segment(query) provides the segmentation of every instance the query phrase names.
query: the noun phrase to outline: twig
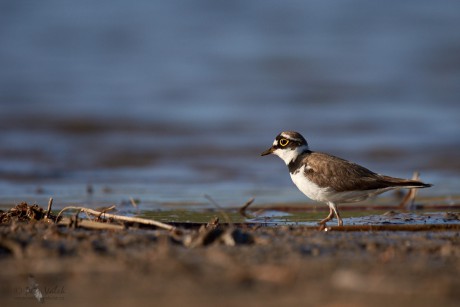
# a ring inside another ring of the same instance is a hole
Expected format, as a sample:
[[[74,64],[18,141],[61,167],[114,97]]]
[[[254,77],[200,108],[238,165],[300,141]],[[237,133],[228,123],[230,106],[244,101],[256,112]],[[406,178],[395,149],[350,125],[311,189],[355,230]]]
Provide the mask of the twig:
[[[89,229],[104,230],[122,230],[126,228],[122,225],[113,224],[97,222],[93,220],[84,220],[86,219],[82,220],[78,223],[78,227],[83,228]],[[73,220],[65,217],[58,222],[58,225],[62,225],[67,226],[74,224]]]
[[[104,214],[108,212],[116,209],[116,207],[117,206],[113,205],[109,207],[102,206],[104,207],[99,207],[95,208],[95,211],[99,211],[100,213],[100,214],[96,216],[96,220],[97,220]],[[91,218],[88,212],[85,212],[85,213],[88,218],[88,219],[92,219]]]
[[[58,214],[58,219],[63,212],[67,210],[79,210],[88,214],[94,215],[99,217],[103,214],[105,218],[122,221],[127,222],[136,223],[146,225],[156,226],[156,227],[172,231],[177,229],[174,226],[154,220],[134,217],[129,217],[106,213],[87,208],[74,206],[64,207]]]
[[[45,217],[48,218],[49,218],[50,215],[53,202],[53,199],[52,196],[49,200],[47,211]]]
[[[219,213],[221,213],[226,221],[229,225],[233,225],[233,224],[229,216],[217,202],[210,196],[206,194],[203,196],[212,204],[218,209]]]
[[[205,225],[204,229],[205,228],[206,229],[211,228],[216,229],[219,224],[219,217],[215,216]]]
[[[78,217],[80,212],[82,212],[82,210],[77,210],[77,212],[75,214],[73,223],[70,224],[70,226],[74,229],[78,228]]]
[[[116,207],[117,206],[113,205],[112,206],[104,208],[101,210],[100,210],[102,214],[101,215],[106,213],[115,209]]]
[[[130,197],[130,202],[133,207],[137,209],[138,207],[138,205],[136,201],[133,197]]]
[[[243,206],[239,208],[238,212],[244,217],[247,218],[251,218],[251,216],[250,216],[246,213],[246,209],[254,202],[255,198],[252,198],[248,200]]]
[[[399,209],[409,209],[413,206],[418,189],[414,188],[411,188],[398,206]],[[412,178],[412,180],[419,180],[419,174],[418,172],[414,172]]]

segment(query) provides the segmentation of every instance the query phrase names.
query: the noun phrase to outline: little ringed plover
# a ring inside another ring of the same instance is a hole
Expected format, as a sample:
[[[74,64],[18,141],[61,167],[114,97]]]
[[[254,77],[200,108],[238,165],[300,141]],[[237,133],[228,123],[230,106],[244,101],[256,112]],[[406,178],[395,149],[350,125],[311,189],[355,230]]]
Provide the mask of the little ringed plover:
[[[279,134],[275,139],[272,146],[260,155],[264,156],[270,154],[274,154],[280,157],[288,167],[292,180],[299,190],[312,200],[326,203],[330,209],[329,215],[318,223],[324,226],[335,214],[339,226],[344,225],[337,207],[338,203],[348,203],[361,201],[384,192],[394,189],[407,188],[405,189],[430,187],[433,185],[414,180],[409,180],[377,174],[362,166],[325,153],[311,151],[306,140],[300,133],[292,131],[286,131]]]

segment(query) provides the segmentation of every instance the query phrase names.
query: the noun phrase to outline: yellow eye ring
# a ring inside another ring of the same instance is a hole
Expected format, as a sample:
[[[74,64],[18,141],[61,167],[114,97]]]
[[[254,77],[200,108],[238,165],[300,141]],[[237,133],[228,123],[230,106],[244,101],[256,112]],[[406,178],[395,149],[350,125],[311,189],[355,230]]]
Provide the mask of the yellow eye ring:
[[[279,144],[283,147],[287,146],[289,144],[289,140],[288,140],[284,138],[282,138],[281,140],[280,138]]]

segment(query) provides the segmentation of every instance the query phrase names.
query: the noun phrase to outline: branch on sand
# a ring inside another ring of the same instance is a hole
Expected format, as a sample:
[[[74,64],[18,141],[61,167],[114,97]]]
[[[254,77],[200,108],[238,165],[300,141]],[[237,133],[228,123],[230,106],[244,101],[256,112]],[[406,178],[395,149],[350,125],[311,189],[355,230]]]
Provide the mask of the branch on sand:
[[[58,220],[64,211],[71,210],[79,210],[79,212],[83,212],[89,215],[95,216],[99,218],[103,216],[104,218],[108,219],[112,219],[118,221],[133,223],[144,225],[154,226],[163,229],[171,231],[175,231],[176,227],[168,224],[153,220],[135,217],[130,217],[112,214],[107,213],[95,210],[89,208],[74,206],[70,206],[62,209],[59,213],[56,220]]]
[[[238,211],[243,217],[248,218],[252,218],[251,216],[246,213],[247,208],[254,202],[255,198],[251,198],[241,207],[240,207]]]

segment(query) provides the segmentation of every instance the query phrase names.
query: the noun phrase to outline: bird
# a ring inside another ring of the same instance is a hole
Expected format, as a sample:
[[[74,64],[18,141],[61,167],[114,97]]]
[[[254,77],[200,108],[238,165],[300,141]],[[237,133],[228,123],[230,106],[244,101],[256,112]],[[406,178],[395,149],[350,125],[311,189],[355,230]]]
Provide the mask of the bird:
[[[299,190],[309,198],[315,201],[326,203],[330,210],[328,216],[318,223],[323,227],[336,215],[338,226],[343,226],[343,221],[339,213],[338,204],[358,202],[393,189],[400,189],[427,188],[433,185],[416,180],[404,179],[378,174],[360,165],[329,154],[310,150],[309,146],[305,138],[299,133],[295,131],[284,131],[277,135],[271,147],[261,153],[261,156],[273,154],[281,158],[287,166],[292,180]]]

